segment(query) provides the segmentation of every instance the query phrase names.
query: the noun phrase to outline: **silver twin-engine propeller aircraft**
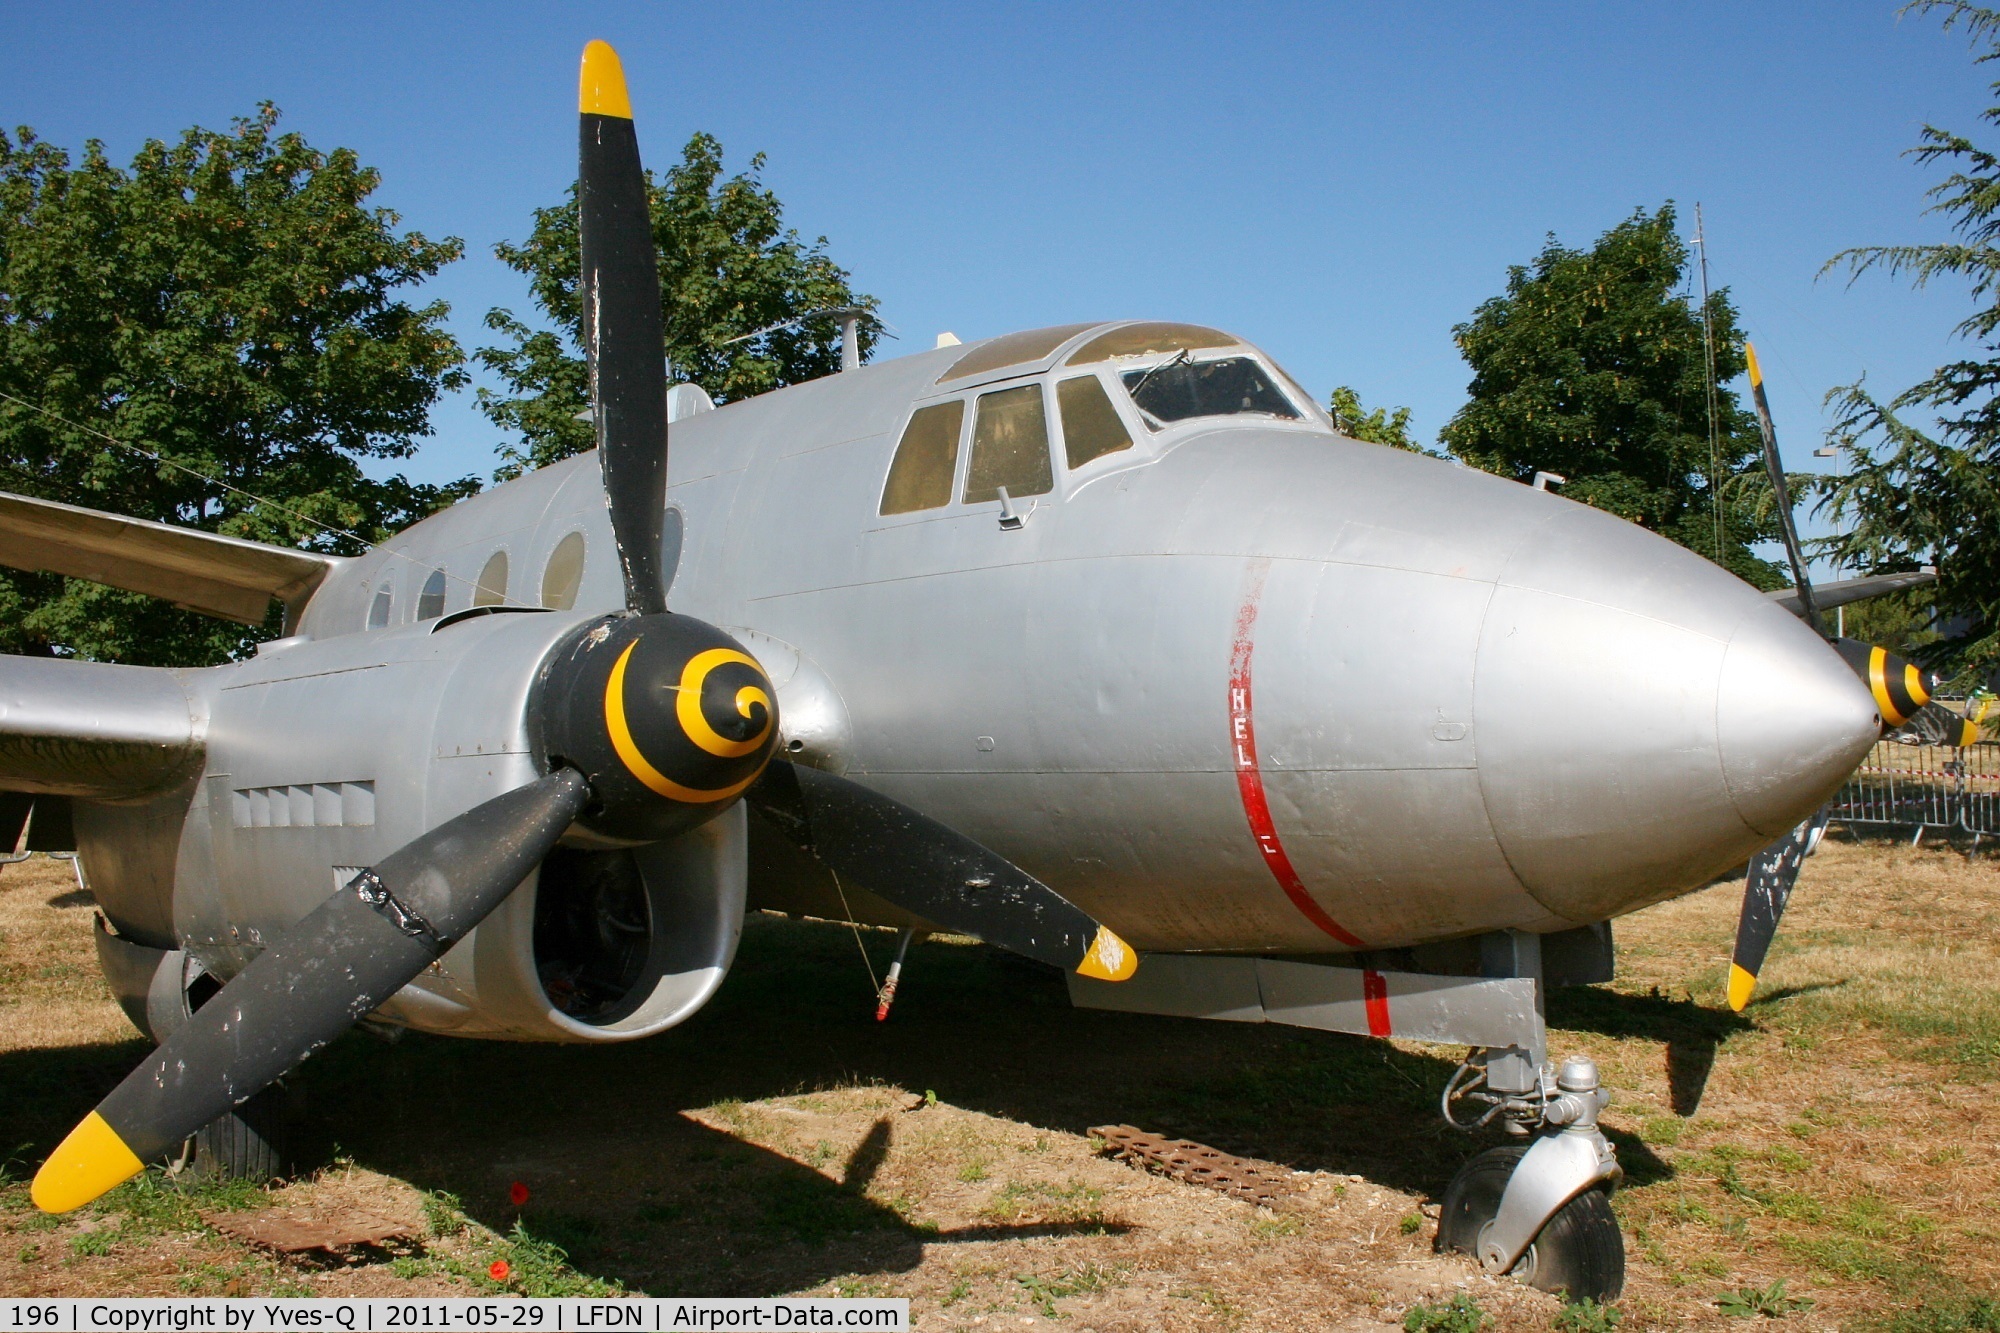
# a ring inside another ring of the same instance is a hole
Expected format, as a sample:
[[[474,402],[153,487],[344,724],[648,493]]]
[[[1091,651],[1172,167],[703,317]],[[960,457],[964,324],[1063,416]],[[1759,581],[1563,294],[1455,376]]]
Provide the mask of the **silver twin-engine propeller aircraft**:
[[[281,598],[288,632],[245,660],[193,671],[0,658],[0,839],[75,848],[100,910],[97,947],[113,993],[159,1047],[61,1142],[32,1185],[42,1209],[73,1210],[220,1122],[358,1020],[510,1041],[618,1042],[658,1033],[693,1014],[722,982],[751,908],[969,934],[1065,970],[1077,1005],[1462,1043],[1474,1048],[1445,1097],[1516,1137],[1473,1158],[1447,1191],[1439,1242],[1544,1287],[1607,1299],[1623,1284],[1623,1245],[1605,1197],[1620,1171],[1596,1118],[1607,1096],[1589,1059],[1547,1060],[1543,988],[1611,977],[1610,919],[1754,866],[1731,1002],[1745,1002],[1815,814],[1884,730],[1925,703],[1915,668],[1858,644],[1859,674],[1816,630],[1819,609],[1894,586],[1895,577],[1766,596],[1701,557],[1615,517],[1514,482],[1346,437],[1270,358],[1233,335],[1189,324],[1123,321],[1038,329],[874,364],[720,407],[666,379],[655,257],[631,109],[617,55],[593,42],[582,59],[580,182],[584,305],[597,450],[493,488],[352,559],[287,550],[15,496],[0,496],[0,563],[97,580],[252,624]]]

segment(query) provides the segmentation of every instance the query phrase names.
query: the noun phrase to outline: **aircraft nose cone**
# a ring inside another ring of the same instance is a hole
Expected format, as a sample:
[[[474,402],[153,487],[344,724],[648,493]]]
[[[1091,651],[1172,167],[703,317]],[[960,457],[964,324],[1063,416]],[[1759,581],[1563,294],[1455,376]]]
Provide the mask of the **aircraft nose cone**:
[[[1826,800],[1875,741],[1879,729],[1870,695],[1832,649],[1799,620],[1707,560],[1650,533],[1588,508],[1565,504],[1518,547],[1498,581],[1481,633],[1474,693],[1481,787],[1492,828],[1517,878],[1550,911],[1579,923],[1597,920],[1684,892],[1747,858]]]
[[[1837,653],[1793,615],[1781,612],[1779,616],[1748,616],[1731,640],[1724,655],[1717,693],[1717,734],[1724,778],[1739,814],[1749,827],[1768,840],[1784,834],[1848,776],[1880,735],[1881,719],[1866,688]]]

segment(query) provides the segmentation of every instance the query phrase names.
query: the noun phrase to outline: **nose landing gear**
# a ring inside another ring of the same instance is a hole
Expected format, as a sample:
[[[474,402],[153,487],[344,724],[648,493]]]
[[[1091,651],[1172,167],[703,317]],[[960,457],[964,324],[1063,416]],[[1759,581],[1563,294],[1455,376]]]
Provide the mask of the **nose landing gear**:
[[[1612,940],[1607,924],[1546,935],[1514,930],[1493,932],[1427,955],[1415,950],[1350,957],[1343,964],[1217,955],[1148,954],[1134,979],[1116,984],[1070,975],[1071,1001],[1081,1007],[1243,1022],[1266,1022],[1475,1048],[1446,1086],[1442,1104],[1447,1122],[1467,1131],[1498,1122],[1518,1141],[1475,1156],[1454,1178],[1445,1196],[1436,1248],[1473,1255],[1490,1273],[1514,1273],[1540,1289],[1566,1291],[1572,1299],[1613,1300],[1623,1289],[1625,1247],[1607,1196],[1622,1174],[1612,1147],[1597,1126],[1607,1098],[1592,1060],[1573,1056],[1558,1068],[1548,1062],[1543,997],[1548,986],[1603,982],[1612,979]],[[1468,1124],[1453,1112],[1459,1102],[1486,1104]],[[1429,971],[1391,970],[1434,962]]]
[[[1550,1062],[1532,1070],[1532,1081],[1524,1079],[1520,1051],[1477,1050],[1463,1063],[1446,1088],[1441,1107],[1448,1123],[1468,1131],[1501,1118],[1508,1132],[1528,1141],[1488,1149],[1471,1159],[1450,1182],[1442,1205],[1436,1249],[1471,1254],[1491,1273],[1512,1273],[1539,1289],[1602,1302],[1617,1298],[1624,1282],[1624,1247],[1608,1195],[1623,1175],[1613,1148],[1597,1126],[1598,1116],[1610,1096],[1599,1084],[1597,1067],[1588,1057],[1572,1056],[1558,1069]],[[1489,1109],[1469,1124],[1454,1116],[1453,1103],[1462,1100],[1486,1102]]]

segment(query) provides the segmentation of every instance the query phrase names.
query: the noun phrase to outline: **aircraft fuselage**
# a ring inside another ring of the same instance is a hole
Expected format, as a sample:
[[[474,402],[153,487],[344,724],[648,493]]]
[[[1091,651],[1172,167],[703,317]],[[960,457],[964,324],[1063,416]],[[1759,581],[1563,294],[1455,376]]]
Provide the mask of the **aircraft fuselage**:
[[[1547,932],[1598,921],[1694,888],[1780,834],[1831,792],[1876,733],[1866,691],[1801,621],[1705,559],[1598,510],[1435,459],[1346,439],[1278,373],[1293,411],[1200,416],[1153,430],[1120,379],[1165,357],[1070,366],[1081,329],[1048,356],[939,382],[967,348],[918,354],[697,414],[672,426],[669,543],[672,607],[737,633],[777,684],[785,751],[896,796],[1011,859],[1143,950],[1304,954],[1411,945],[1505,928]],[[122,933],[164,945],[166,935],[222,974],[332,891],[337,876],[538,772],[537,740],[523,723],[541,656],[578,622],[619,609],[622,592],[594,454],[510,482],[424,522],[331,574],[290,639],[188,680],[208,714],[206,771],[167,802],[93,809],[78,821],[93,885]],[[833,914],[823,871],[765,838],[737,807],[675,865],[692,916],[668,1014],[700,1004],[728,964],[742,903]],[[532,891],[523,892],[458,947],[395,1017],[421,1026],[519,1036],[639,1035],[566,1029],[534,990]],[[1052,452],[1047,493],[972,501],[978,417],[1038,394]],[[965,402],[948,503],[884,515],[884,480],[915,413]],[[1096,374],[1133,444],[1070,468],[1061,383]],[[729,884],[721,842],[751,839],[751,882]],[[864,919],[905,919],[855,886],[844,886]],[[477,597],[502,611],[454,621]]]

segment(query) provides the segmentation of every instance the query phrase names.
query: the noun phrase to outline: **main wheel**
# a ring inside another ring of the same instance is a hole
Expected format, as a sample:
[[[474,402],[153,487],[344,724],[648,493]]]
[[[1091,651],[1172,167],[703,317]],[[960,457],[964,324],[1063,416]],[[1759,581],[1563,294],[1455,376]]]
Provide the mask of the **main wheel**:
[[[194,1168],[198,1174],[260,1182],[283,1177],[288,1172],[289,1089],[274,1084],[196,1132]]]
[[[1625,1267],[1623,1238],[1605,1191],[1593,1187],[1572,1198],[1544,1226],[1512,1272],[1539,1290],[1565,1293],[1573,1300],[1613,1301],[1622,1291]],[[1525,1145],[1507,1145],[1486,1150],[1469,1161],[1453,1179],[1443,1200],[1435,1249],[1477,1255],[1479,1238],[1497,1214],[1508,1180],[1528,1150]]]

